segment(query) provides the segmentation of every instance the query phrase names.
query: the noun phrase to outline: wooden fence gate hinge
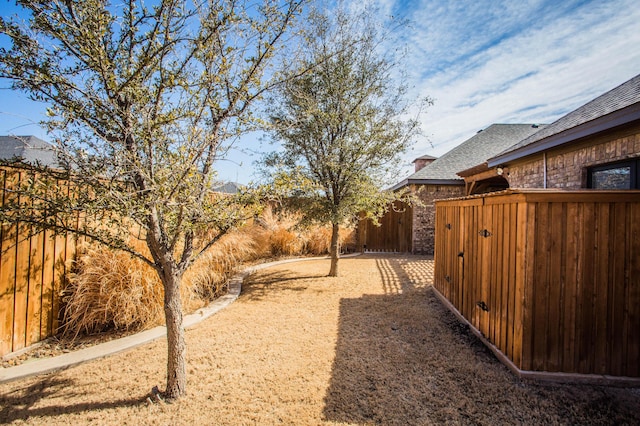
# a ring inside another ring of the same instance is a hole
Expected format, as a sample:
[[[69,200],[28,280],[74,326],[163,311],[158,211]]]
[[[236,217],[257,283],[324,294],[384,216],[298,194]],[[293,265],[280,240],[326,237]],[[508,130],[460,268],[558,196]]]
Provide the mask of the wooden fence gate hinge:
[[[479,231],[479,235],[483,236],[483,237],[487,238],[492,235],[491,232],[486,229],[482,229],[484,230]]]

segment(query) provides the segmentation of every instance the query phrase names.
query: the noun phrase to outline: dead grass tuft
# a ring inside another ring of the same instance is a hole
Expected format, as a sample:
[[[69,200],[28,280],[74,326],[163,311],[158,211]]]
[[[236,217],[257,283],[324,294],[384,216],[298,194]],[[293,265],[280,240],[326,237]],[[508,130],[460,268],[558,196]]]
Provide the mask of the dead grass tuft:
[[[327,227],[314,227],[307,232],[306,251],[310,254],[319,255],[328,254],[330,250],[331,234],[331,229]]]
[[[73,337],[83,334],[90,334],[111,330],[139,330],[162,324],[164,319],[163,300],[163,287],[155,271],[148,264],[125,253],[112,251],[101,247],[87,247],[73,267],[74,271],[69,277],[69,284],[65,290],[64,335]],[[267,208],[254,224],[226,235],[198,259],[184,275],[181,291],[184,310],[188,312],[198,309],[226,292],[227,282],[243,263],[260,259],[284,256],[295,256],[307,254],[320,255],[329,253],[331,234],[330,228],[317,226],[301,229],[299,225],[301,218],[299,214]],[[341,229],[340,238],[342,247],[353,243],[353,232],[349,229]],[[136,241],[137,248],[145,253],[146,249],[142,241]]]
[[[132,330],[144,328],[150,325],[155,325],[163,315],[162,285],[155,272],[150,266],[126,253],[113,251],[102,247],[93,248],[87,247],[74,266],[74,271],[69,277],[69,283],[64,292],[64,334],[76,336],[80,333],[92,334],[110,329],[123,330]]]
[[[284,228],[280,228],[271,232],[269,239],[270,253],[275,256],[289,256],[301,253],[303,245],[303,241],[296,233]]]
[[[209,301],[213,300],[221,295],[226,291],[228,279],[238,268],[240,264],[254,257],[256,253],[255,244],[250,234],[243,232],[235,232],[225,236],[210,249],[199,258],[185,274],[183,285],[191,290],[200,300]]]

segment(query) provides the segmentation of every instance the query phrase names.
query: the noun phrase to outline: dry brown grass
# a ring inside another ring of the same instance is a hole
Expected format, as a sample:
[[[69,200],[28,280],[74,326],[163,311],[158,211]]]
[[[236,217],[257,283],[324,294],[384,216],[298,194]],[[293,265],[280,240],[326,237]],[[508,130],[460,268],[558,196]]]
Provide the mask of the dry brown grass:
[[[441,305],[428,287],[433,269],[424,257],[379,256],[341,259],[341,277],[328,279],[329,260],[290,263],[261,271],[250,278],[237,302],[187,332],[188,356],[188,397],[173,404],[164,404],[151,395],[152,386],[163,386],[166,363],[166,343],[160,341],[60,372],[0,385],[0,423],[67,425],[71,424],[244,425],[306,425],[555,424],[640,424],[640,389],[524,382],[512,375],[456,318]]]
[[[64,327],[65,335],[74,337],[81,333],[91,334],[108,330],[139,330],[162,324],[164,319],[162,285],[153,268],[141,261],[125,253],[111,251],[98,247],[88,247],[74,266],[75,273],[70,276],[70,284],[65,290],[65,306]],[[196,310],[225,292],[228,279],[245,262],[261,259],[284,256],[296,256],[308,254],[320,255],[328,253],[331,234],[330,228],[317,226],[299,230],[300,215],[285,211],[275,212],[270,208],[266,208],[257,223],[227,234],[193,264],[184,276],[181,292],[185,312]],[[353,231],[343,228],[340,235],[341,245],[349,244],[353,237]],[[147,250],[142,241],[134,241],[137,249],[143,253]]]
[[[305,253],[316,255],[320,255],[329,254],[330,250],[331,237],[332,231],[330,226],[314,226],[313,227],[307,228],[304,234],[305,238]],[[339,245],[343,250],[352,251],[355,247],[355,233],[353,228],[349,228],[341,227],[339,231]]]
[[[69,283],[65,289],[63,336],[75,338],[80,334],[93,334],[109,330],[133,331],[149,328],[164,323],[163,296],[163,286],[155,270],[143,261],[123,252],[114,251],[98,246],[82,247],[82,253],[73,265],[73,272],[69,277]],[[255,256],[255,242],[247,232],[235,232],[224,236],[210,249],[199,258],[184,275],[181,290],[183,309],[187,312],[196,310],[225,292],[228,279],[242,263]]]
[[[328,227],[314,227],[308,231],[306,241],[306,250],[309,254],[320,255],[329,253],[330,248],[331,236],[331,229]]]
[[[251,235],[246,232],[235,232],[224,236],[209,250],[200,257],[184,275],[184,286],[200,300],[209,301],[213,300],[226,292],[227,283],[231,275],[236,272],[240,265],[244,262],[255,257],[256,253],[255,242]]]
[[[163,316],[162,285],[154,270],[148,265],[124,252],[117,252],[101,247],[88,247],[84,251],[74,266],[75,272],[70,275],[64,298],[65,308],[64,315],[65,323],[64,330],[66,335],[76,336],[80,333],[92,334],[114,328],[120,330],[138,329],[156,325],[159,318]]]

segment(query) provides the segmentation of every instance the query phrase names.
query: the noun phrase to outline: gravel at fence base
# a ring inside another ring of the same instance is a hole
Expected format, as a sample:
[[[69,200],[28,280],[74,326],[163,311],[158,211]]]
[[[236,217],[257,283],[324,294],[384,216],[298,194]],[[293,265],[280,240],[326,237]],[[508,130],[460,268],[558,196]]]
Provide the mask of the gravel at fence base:
[[[340,260],[340,278],[325,278],[330,263],[326,260],[286,264],[258,272],[243,285],[243,292],[235,303],[188,331],[188,398],[172,404],[165,404],[151,395],[151,388],[164,386],[166,344],[162,341],[57,373],[0,385],[0,422],[36,424],[266,424],[492,424],[640,424],[640,390],[592,386],[525,383],[513,376],[452,314],[445,310],[428,288],[432,275],[432,261],[420,256],[407,257],[374,255]]]

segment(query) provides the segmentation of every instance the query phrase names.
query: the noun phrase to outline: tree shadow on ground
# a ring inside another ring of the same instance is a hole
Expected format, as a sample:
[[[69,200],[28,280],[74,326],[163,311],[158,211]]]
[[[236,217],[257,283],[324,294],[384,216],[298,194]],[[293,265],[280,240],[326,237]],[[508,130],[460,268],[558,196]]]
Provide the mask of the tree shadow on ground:
[[[271,272],[261,272],[259,276],[250,276],[243,282],[241,296],[244,300],[257,301],[261,301],[266,295],[272,296],[278,292],[303,291],[307,289],[308,285],[304,281],[317,279],[326,276],[319,274],[315,275],[311,274],[303,276],[296,275],[288,271],[275,271]]]
[[[357,299],[341,299],[338,337],[330,384],[325,397],[324,420],[360,424],[415,425],[447,423],[462,424],[530,424],[534,423],[595,424],[632,424],[640,421],[640,415],[634,407],[640,406],[640,394],[634,391],[593,386],[558,385],[523,382],[508,371],[481,342],[442,305],[429,288],[410,289],[410,284],[402,284],[404,269],[391,263],[379,265],[397,276],[385,284],[385,295],[365,295]]]
[[[24,388],[17,389],[12,392],[0,396],[0,423],[9,423],[19,420],[26,420],[30,418],[45,418],[49,416],[55,416],[121,407],[134,406],[146,403],[148,395],[120,399],[101,402],[90,402],[66,405],[62,404],[42,406],[41,402],[57,395],[71,398],[78,395],[76,382],[70,379],[61,379],[54,375],[45,377]]]
[[[425,288],[433,284],[434,263],[432,257],[413,257],[409,259],[399,256],[397,257],[390,257],[376,258],[376,265],[382,279],[383,288],[384,294],[397,294],[406,292],[421,288]]]

